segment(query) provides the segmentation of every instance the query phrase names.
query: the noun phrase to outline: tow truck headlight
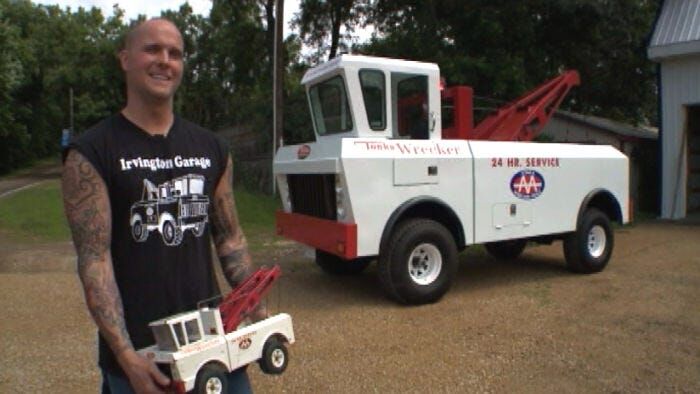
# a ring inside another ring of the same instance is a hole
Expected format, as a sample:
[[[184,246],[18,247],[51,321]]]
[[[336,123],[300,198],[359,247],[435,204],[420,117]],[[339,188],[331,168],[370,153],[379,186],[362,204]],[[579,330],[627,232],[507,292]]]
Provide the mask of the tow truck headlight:
[[[342,180],[339,175],[336,175],[335,180],[336,205],[336,213],[338,219],[345,219],[344,194],[344,188],[342,182]]]

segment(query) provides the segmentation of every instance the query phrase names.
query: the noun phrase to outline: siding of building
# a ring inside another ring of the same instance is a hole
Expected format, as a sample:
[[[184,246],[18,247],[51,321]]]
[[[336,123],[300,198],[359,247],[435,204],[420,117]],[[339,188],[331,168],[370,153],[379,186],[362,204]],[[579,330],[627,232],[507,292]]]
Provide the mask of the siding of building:
[[[665,59],[661,64],[661,80],[662,126],[661,157],[663,170],[662,179],[662,198],[661,215],[665,218],[683,218],[686,212],[687,155],[687,140],[685,135],[686,125],[686,106],[700,104],[700,54],[681,58]]]

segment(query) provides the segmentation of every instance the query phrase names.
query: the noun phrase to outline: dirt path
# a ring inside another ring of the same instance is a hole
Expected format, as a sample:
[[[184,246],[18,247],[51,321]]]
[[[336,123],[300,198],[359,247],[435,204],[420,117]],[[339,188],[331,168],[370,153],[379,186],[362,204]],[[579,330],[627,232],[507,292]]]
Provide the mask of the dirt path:
[[[40,164],[29,169],[21,171],[17,174],[0,178],[0,198],[8,195],[46,180],[59,178],[61,174],[61,163],[57,160],[55,161],[47,161]]]
[[[256,365],[249,369],[257,392],[359,393],[372,392],[700,392],[700,227],[652,222],[617,231],[615,252],[609,267],[600,274],[585,276],[571,274],[564,270],[560,243],[529,248],[516,263],[499,263],[486,256],[467,252],[461,256],[462,263],[452,290],[437,304],[418,307],[401,307],[386,300],[379,289],[374,267],[356,278],[334,278],[320,273],[301,248],[285,242],[256,251],[257,263],[280,262],[285,274],[268,300],[272,309],[291,313],[299,342],[292,346],[289,369],[279,377],[264,376]],[[95,332],[83,303],[81,289],[71,263],[75,259],[67,245],[49,245],[0,254],[0,333],[0,392],[96,393],[100,379],[95,364]]]

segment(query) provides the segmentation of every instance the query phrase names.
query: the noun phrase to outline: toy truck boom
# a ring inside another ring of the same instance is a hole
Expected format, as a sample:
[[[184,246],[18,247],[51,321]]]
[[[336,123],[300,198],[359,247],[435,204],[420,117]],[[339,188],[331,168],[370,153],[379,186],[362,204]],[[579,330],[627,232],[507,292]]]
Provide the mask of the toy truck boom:
[[[516,258],[529,241],[540,242],[563,240],[567,266],[573,271],[589,273],[604,269],[614,248],[611,221],[625,223],[629,221],[628,158],[613,147],[477,140],[473,138],[529,140],[541,129],[569,89],[578,83],[578,75],[571,71],[549,82],[471,128],[471,90],[467,88],[440,91],[440,69],[434,64],[383,58],[344,55],[309,70],[302,81],[306,89],[316,138],[315,142],[281,147],[275,155],[274,170],[284,209],[277,212],[277,233],[315,248],[317,264],[328,273],[343,274],[359,272],[376,258],[379,276],[387,295],[400,302],[415,304],[436,301],[448,290],[456,269],[458,252],[471,244],[485,244],[487,250],[498,258]]]

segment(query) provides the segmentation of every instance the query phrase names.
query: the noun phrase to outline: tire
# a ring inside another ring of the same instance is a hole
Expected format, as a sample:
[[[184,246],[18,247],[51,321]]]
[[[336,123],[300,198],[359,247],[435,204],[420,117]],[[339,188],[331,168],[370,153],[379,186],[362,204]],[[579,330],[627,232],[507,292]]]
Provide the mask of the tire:
[[[133,221],[132,228],[132,235],[135,241],[139,242],[143,242],[147,239],[149,234],[148,229],[144,226],[140,216],[136,215]]]
[[[180,244],[183,238],[183,233],[180,227],[175,225],[174,220],[166,220],[163,224],[162,237],[165,244],[169,246],[176,246]]]
[[[218,364],[211,364],[211,363],[203,366],[197,374],[194,391],[195,394],[224,394],[228,392],[228,373],[224,367]]]
[[[602,271],[606,266],[611,256],[614,244],[614,235],[609,218],[601,211],[595,208],[589,208],[584,213],[575,232],[566,236],[563,247],[567,266],[569,270],[580,273],[593,273]]]
[[[385,248],[381,251],[378,268],[380,281],[386,294],[391,298],[403,304],[423,304],[437,301],[448,291],[457,268],[457,249],[451,233],[442,225],[432,220],[424,219],[409,219],[399,224],[393,232]]]
[[[512,240],[508,240],[488,243],[484,245],[489,254],[493,257],[499,260],[513,260],[519,257],[523,251],[527,243],[527,239],[516,239]]]
[[[364,271],[372,261],[372,258],[359,258],[351,260],[345,260],[338,256],[317,249],[315,255],[316,264],[325,272],[332,275],[357,275]]]
[[[263,348],[263,353],[259,363],[262,371],[268,374],[281,374],[286,370],[289,360],[288,352],[285,345],[276,338],[271,336],[266,342]]]

